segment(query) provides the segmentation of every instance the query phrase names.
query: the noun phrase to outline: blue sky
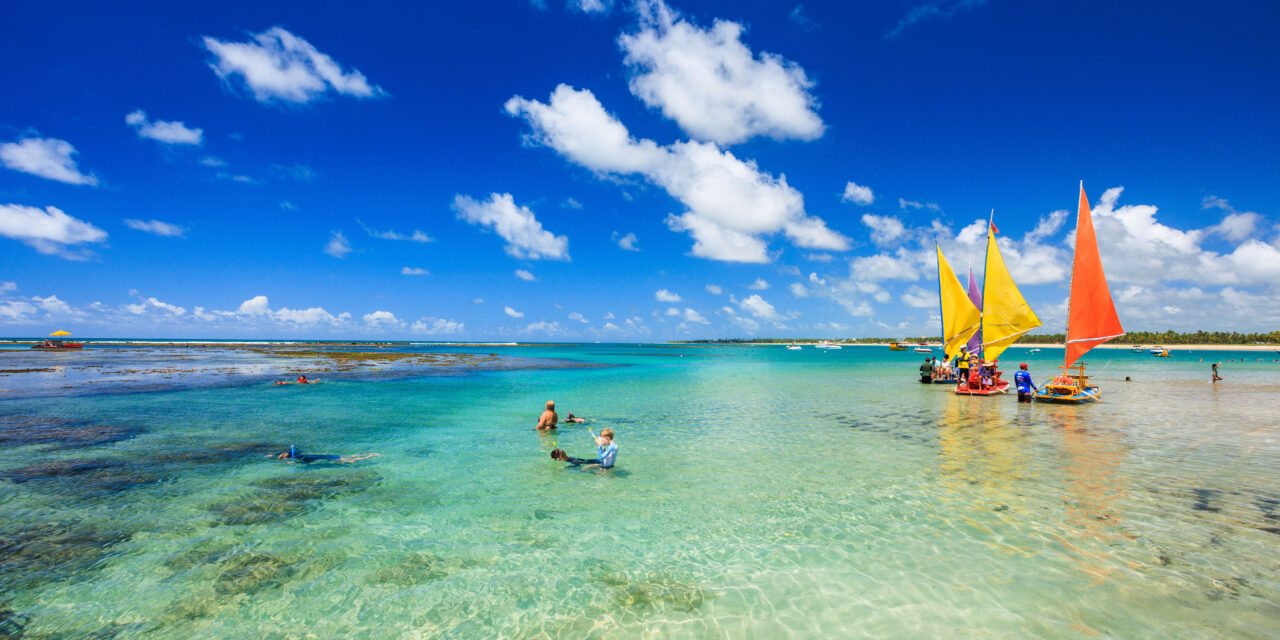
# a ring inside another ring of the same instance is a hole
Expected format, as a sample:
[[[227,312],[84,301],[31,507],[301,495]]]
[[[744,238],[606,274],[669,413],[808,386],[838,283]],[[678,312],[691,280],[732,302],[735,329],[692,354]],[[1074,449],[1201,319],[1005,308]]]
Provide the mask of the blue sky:
[[[1156,12],[1123,3],[901,2],[865,3],[545,2],[436,4],[222,3],[217,5],[30,3],[8,7],[0,45],[0,77],[11,90],[0,115],[0,334],[37,336],[61,327],[82,336],[372,338],[439,340],[642,340],[743,336],[890,336],[938,333],[933,243],[939,240],[958,273],[982,267],[983,221],[993,208],[1009,267],[1049,331],[1062,331],[1078,183],[1085,181],[1120,317],[1128,329],[1274,330],[1280,317],[1279,96],[1274,4],[1169,3]]]

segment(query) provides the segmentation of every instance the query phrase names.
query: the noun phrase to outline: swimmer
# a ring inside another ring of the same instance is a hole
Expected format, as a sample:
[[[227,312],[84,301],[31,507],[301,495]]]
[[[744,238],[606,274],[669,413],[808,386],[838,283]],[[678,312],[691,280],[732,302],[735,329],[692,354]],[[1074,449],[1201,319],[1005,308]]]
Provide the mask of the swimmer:
[[[553,460],[568,462],[572,466],[576,467],[586,464],[598,464],[599,460],[584,459],[569,456],[562,449],[556,448],[551,451],[550,456]]]
[[[588,421],[584,418],[575,416],[570,412],[564,421],[567,423],[585,423]]]
[[[550,400],[546,402],[544,411],[541,415],[536,427],[537,430],[548,430],[557,428],[558,415],[555,411],[555,402]]]
[[[326,462],[351,463],[375,457],[381,457],[378,453],[359,454],[346,456],[342,456],[333,454],[308,454],[297,452],[292,445],[289,451],[286,451],[272,457],[292,463],[297,462],[308,464],[312,462]]]

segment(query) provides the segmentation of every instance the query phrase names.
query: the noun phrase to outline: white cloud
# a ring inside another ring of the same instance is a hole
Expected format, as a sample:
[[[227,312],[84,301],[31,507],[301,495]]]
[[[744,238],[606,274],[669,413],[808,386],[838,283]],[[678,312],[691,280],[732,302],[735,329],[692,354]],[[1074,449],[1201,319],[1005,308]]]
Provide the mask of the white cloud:
[[[37,312],[37,308],[33,305],[27,302],[18,300],[0,300],[0,317],[9,323],[20,323],[30,320],[29,316]]]
[[[761,278],[757,278],[757,279],[745,288],[752,290],[766,290],[770,287],[769,283]]]
[[[879,254],[855,258],[851,263],[852,271],[859,280],[865,282],[879,282],[888,280],[907,281],[914,281],[920,279],[920,274],[913,264],[914,257],[900,251],[898,256]]]
[[[568,314],[568,318],[586,324],[590,322],[580,313],[573,312]]]
[[[139,109],[127,114],[125,120],[126,124],[134,129],[140,137],[154,140],[168,144],[201,145],[203,130],[199,128],[187,128],[183,122],[173,121],[149,121],[144,111]]]
[[[903,30],[919,22],[929,19],[947,19],[961,12],[975,8],[985,4],[986,0],[938,0],[915,6],[901,19],[893,29],[886,33],[885,39],[893,39],[900,35]]]
[[[622,249],[632,251],[639,251],[640,249],[636,246],[637,238],[634,233],[629,233],[625,235],[621,235],[616,230],[611,237]]]
[[[481,304],[484,302],[484,298],[474,298],[472,302],[476,304]]]
[[[705,290],[709,293],[716,295],[723,295],[723,288],[717,285],[709,284],[705,286]]]
[[[846,185],[844,192],[842,196],[842,201],[849,202],[865,206],[872,204],[874,200],[874,195],[872,191],[869,187],[856,184],[855,182],[849,181]]]
[[[0,235],[20,241],[34,248],[41,253],[71,259],[87,259],[89,254],[84,251],[75,252],[68,249],[71,245],[106,241],[107,233],[91,224],[68,215],[58,208],[50,206],[42,210],[36,207],[13,204],[0,205]]]
[[[568,6],[573,9],[586,13],[605,13],[609,11],[613,1],[606,2],[605,0],[568,0]]]
[[[514,273],[516,277],[522,280],[527,281],[535,281],[536,279],[534,275],[530,272],[526,270],[522,269],[517,269]]]
[[[831,255],[826,253],[820,253],[816,254],[806,254],[805,258],[811,261],[823,263],[827,263],[831,262],[835,258]]]
[[[762,263],[769,261],[766,244],[757,236],[782,232],[797,246],[844,251],[850,245],[847,238],[827,228],[823,221],[805,214],[802,195],[786,183],[785,176],[776,177],[760,172],[753,161],[744,161],[710,143],[686,141],[663,147],[650,140],[633,140],[625,126],[607,112],[590,91],[574,89],[562,84],[553,91],[548,105],[516,96],[506,103],[507,113],[526,119],[534,130],[527,141],[550,147],[571,161],[602,175],[640,174],[669,193],[688,209],[682,214],[672,214],[665,220],[670,229],[689,233],[695,240],[691,254],[715,260]]]
[[[789,290],[794,297],[799,298],[807,298],[810,294],[809,290],[801,283],[796,282],[789,285]]]
[[[1024,236],[1023,242],[1035,244],[1042,242],[1057,233],[1062,226],[1068,214],[1067,210],[1056,210],[1040,218],[1035,228]]]
[[[378,310],[363,316],[362,320],[367,327],[374,328],[402,328],[407,324],[400,320],[391,312],[383,310]]]
[[[11,281],[0,281],[0,293],[5,293],[15,291],[17,290],[17,286],[15,282]]]
[[[687,323],[706,324],[710,324],[706,318],[692,308],[685,308],[681,316],[682,320]]]
[[[46,297],[33,296],[29,299],[36,303],[39,309],[51,315],[68,316],[78,315],[67,303],[61,300],[55,295],[51,295]],[[176,308],[179,316],[183,311],[181,308]],[[153,297],[149,300],[159,303]]]
[[[254,36],[251,42],[221,41],[207,36],[203,38],[204,47],[214,56],[210,67],[223,80],[229,82],[232,77],[238,76],[259,102],[275,100],[298,103],[306,103],[329,92],[361,98],[383,97],[387,95],[381,87],[370,84],[363,74],[354,69],[346,71],[329,56],[319,51],[307,41],[280,27],[274,27]]]
[[[423,268],[410,267],[406,266],[402,268],[401,273],[403,275],[422,276],[429,275],[429,271]]]
[[[540,322],[531,323],[522,330],[525,333],[539,333],[552,334],[560,332],[560,327],[558,322],[554,322],[538,321]]]
[[[1253,212],[1238,212],[1226,199],[1215,196],[1207,196],[1202,202],[1202,209],[1218,208],[1227,213],[1221,223],[1210,228],[1210,232],[1219,234],[1232,242],[1240,242],[1251,236],[1258,225],[1263,219],[1260,214]]]
[[[899,198],[899,202],[900,208],[904,210],[911,209],[919,210],[926,209],[936,213],[941,211],[941,208],[935,203],[924,203],[917,201],[912,201]]]
[[[579,210],[583,208],[583,205],[577,200],[575,198],[569,197],[564,202],[563,206],[569,208]]]
[[[152,219],[147,221],[135,219],[124,219],[125,225],[133,229],[162,236],[173,237],[182,237],[187,229],[179,225],[164,222]]]
[[[291,202],[287,200],[282,200],[277,203],[279,207],[284,210],[295,211],[299,209],[299,207]]]
[[[335,327],[347,326],[352,318],[349,313],[341,313],[336,316],[322,308],[316,307],[305,309],[292,309],[285,307],[273,310],[269,307],[268,297],[260,295],[243,302],[233,315],[245,320],[259,320],[291,325],[307,326],[320,325],[329,325]]]
[[[517,311],[507,305],[504,309],[504,313],[509,316],[513,318],[523,318],[525,314],[522,312]]]
[[[357,220],[363,229],[372,237],[381,239],[403,241],[410,241],[420,243],[427,243],[432,242],[435,240],[424,232],[415,229],[411,234],[404,234],[391,230],[381,231],[367,226],[362,222]]]
[[[342,258],[353,250],[350,244],[341,231],[333,231],[329,240],[324,248],[324,252],[329,255],[336,258]]]
[[[934,308],[939,306],[939,300],[936,291],[928,291],[919,286],[913,285],[907,291],[902,294],[900,298],[904,304],[917,308]]]
[[[642,21],[638,32],[621,35],[619,45],[625,54],[624,62],[631,71],[630,91],[651,108],[657,108],[694,138],[732,145],[761,134],[777,139],[817,139],[826,128],[816,112],[817,101],[808,91],[814,85],[800,66],[774,54],[762,53],[757,57],[741,41],[742,25],[718,19],[710,29],[702,29],[685,20],[659,0],[643,0],[636,5]]]
[[[768,320],[777,320],[781,318],[772,305],[766,301],[758,294],[753,294],[739,303],[739,307],[757,318]]]
[[[655,299],[661,302],[674,303],[681,302],[682,298],[678,294],[671,292],[666,289],[661,289],[655,292]]]
[[[227,165],[226,161],[215,156],[206,156],[198,162],[203,166],[217,168],[226,166]]]
[[[505,249],[508,254],[521,259],[534,259],[545,258],[559,260],[569,260],[567,237],[555,235],[545,230],[528,207],[516,205],[511,194],[492,193],[488,201],[480,202],[463,195],[456,195],[453,208],[457,213],[458,218],[472,224],[491,229],[507,242]]]
[[[97,185],[99,180],[95,176],[82,174],[72,156],[77,152],[70,143],[63,140],[51,138],[26,138],[14,143],[0,144],[0,160],[7,168],[70,184]]]
[[[861,221],[871,229],[871,240],[877,245],[891,245],[905,234],[905,227],[899,219],[888,216],[880,216],[872,214],[864,214]]]
[[[411,325],[410,329],[415,333],[432,335],[439,334],[452,334],[461,332],[466,327],[463,323],[454,321],[449,319],[432,317],[423,317]]]
[[[129,304],[122,307],[129,313],[135,315],[142,315],[152,311],[160,311],[174,317],[181,316],[186,313],[186,308],[163,302],[154,297],[143,298],[139,296],[141,302],[134,304]]]

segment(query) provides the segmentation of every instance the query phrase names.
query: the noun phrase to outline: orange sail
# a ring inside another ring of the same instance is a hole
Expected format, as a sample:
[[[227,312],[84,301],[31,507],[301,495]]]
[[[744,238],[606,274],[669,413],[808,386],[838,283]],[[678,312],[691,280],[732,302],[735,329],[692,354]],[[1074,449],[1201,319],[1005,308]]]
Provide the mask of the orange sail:
[[[1076,243],[1070,291],[1065,356],[1065,367],[1069,367],[1096,345],[1124,335],[1107,283],[1100,258],[1089,205],[1081,183],[1078,211]]]

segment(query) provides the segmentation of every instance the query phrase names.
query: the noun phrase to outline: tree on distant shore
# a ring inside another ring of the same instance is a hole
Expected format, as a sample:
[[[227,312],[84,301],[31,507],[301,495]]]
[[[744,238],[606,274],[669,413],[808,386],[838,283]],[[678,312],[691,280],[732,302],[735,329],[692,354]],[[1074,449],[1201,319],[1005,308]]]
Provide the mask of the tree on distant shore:
[[[1119,344],[1152,345],[1185,345],[1190,344],[1227,345],[1280,344],[1280,330],[1267,333],[1209,332],[1201,330],[1193,333],[1182,333],[1168,330],[1164,332],[1134,331],[1112,341]],[[942,342],[939,336],[898,338],[872,337],[831,339],[799,338],[740,338],[734,339],[670,341],[674,343],[709,344],[778,343],[790,343],[805,344],[821,342],[830,342],[840,344],[867,344],[900,341],[909,343],[924,342]],[[1065,334],[1049,334],[1023,335],[1018,342],[1029,343],[1064,343]]]

